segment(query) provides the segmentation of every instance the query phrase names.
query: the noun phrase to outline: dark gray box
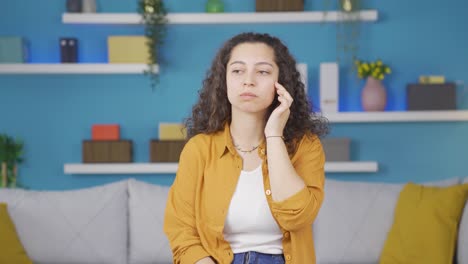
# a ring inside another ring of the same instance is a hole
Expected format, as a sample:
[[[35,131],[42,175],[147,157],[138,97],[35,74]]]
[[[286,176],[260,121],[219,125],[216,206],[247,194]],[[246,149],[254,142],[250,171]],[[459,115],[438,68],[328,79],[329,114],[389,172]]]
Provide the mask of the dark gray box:
[[[326,159],[326,161],[350,161],[350,139],[348,138],[325,138],[327,139],[322,139],[322,145],[325,153]]]
[[[407,84],[407,110],[452,110],[456,109],[456,85],[453,83],[447,83],[443,84]]]

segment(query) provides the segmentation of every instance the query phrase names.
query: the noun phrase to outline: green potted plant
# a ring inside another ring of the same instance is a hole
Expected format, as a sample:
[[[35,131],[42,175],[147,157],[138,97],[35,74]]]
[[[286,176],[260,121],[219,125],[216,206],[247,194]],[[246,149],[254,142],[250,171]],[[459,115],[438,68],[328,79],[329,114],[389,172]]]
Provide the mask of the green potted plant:
[[[24,145],[22,141],[18,139],[15,139],[5,134],[0,134],[0,149],[1,179],[1,187],[10,187],[15,188],[17,185],[17,165],[23,162],[22,154],[23,156],[23,147]]]
[[[4,134],[0,134],[0,178],[1,176],[0,183],[0,187],[7,187],[7,180],[8,182],[7,173],[7,162],[6,164],[7,158],[7,142],[8,136]]]
[[[150,75],[151,87],[154,89],[159,82],[159,76],[157,72],[155,72],[155,65],[157,64],[161,65],[162,63],[161,57],[159,51],[160,46],[162,45],[165,37],[166,31],[167,17],[166,19],[167,11],[162,0],[139,0],[138,8],[138,12],[142,17],[142,21],[145,26],[145,36],[147,37],[148,57],[148,67],[144,74]]]

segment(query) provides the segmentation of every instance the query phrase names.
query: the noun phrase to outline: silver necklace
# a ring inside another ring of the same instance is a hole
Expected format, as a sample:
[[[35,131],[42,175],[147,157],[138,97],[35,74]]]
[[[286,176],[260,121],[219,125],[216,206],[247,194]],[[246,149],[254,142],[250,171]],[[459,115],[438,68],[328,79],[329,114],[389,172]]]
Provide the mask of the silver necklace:
[[[258,145],[253,147],[252,149],[248,150],[244,150],[239,147],[239,145],[234,144],[235,148],[239,151],[243,153],[250,153],[257,149],[260,145],[259,143]]]

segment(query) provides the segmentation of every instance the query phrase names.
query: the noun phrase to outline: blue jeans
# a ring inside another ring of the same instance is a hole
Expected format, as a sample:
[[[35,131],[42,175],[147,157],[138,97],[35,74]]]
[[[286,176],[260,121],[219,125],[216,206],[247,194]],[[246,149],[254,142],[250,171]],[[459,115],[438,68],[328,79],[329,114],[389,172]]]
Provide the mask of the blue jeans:
[[[267,254],[256,252],[251,251],[247,252],[239,253],[234,254],[234,258],[232,264],[284,264],[285,262],[283,254]]]

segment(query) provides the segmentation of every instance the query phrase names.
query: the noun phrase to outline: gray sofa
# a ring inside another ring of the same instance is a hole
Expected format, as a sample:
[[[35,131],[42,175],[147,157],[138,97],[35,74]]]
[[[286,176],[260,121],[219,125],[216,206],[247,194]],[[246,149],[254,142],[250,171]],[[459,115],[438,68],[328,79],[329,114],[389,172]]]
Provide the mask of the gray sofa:
[[[172,263],[170,248],[162,229],[164,208],[169,187],[158,186],[133,179],[127,180],[100,186],[70,191],[31,191],[0,189],[0,201],[8,204],[10,214],[22,243],[35,264],[71,263],[90,264],[117,264]],[[377,263],[387,233],[392,223],[393,212],[402,184],[386,184],[336,181],[327,180],[325,188],[326,198],[319,215],[313,227],[315,236],[317,263],[321,264],[344,263]],[[468,207],[466,207],[460,227],[457,258],[459,264],[468,264]],[[444,186],[458,183],[459,179],[451,179],[431,184]]]
[[[373,264],[378,263],[381,252],[394,219],[394,212],[400,192],[405,184],[369,183],[326,180],[325,187],[325,200],[317,218],[313,225],[317,264]],[[467,202],[460,222],[457,246],[457,258],[458,264],[468,264],[468,202]],[[468,184],[468,178],[461,180],[457,178],[453,178],[436,182],[423,183],[429,186],[448,186],[464,182]]]

